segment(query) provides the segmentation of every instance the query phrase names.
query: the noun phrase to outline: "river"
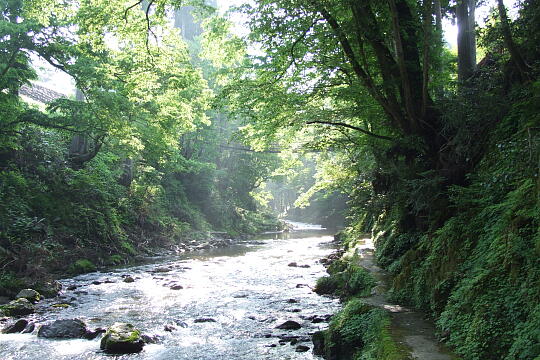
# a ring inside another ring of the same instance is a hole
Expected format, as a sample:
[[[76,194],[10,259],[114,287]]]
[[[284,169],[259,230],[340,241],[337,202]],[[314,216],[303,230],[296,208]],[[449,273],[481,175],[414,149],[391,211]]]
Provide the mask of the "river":
[[[107,327],[115,322],[130,322],[146,334],[160,338],[157,344],[147,344],[141,353],[114,357],[119,360],[168,359],[316,359],[311,350],[310,333],[328,327],[326,322],[312,322],[314,316],[320,318],[337,311],[340,305],[337,300],[316,295],[310,288],[326,269],[317,261],[333,251],[332,237],[319,228],[295,223],[296,230],[282,234],[266,234],[226,248],[202,251],[180,256],[157,258],[145,265],[86,274],[60,281],[66,290],[70,285],[78,288],[64,291],[62,300],[71,303],[70,307],[51,310],[51,305],[60,299],[47,300],[41,307],[49,309],[35,317],[40,324],[51,320],[80,318],[91,328]],[[112,359],[99,350],[99,339],[54,340],[39,338],[34,334],[0,334],[0,359],[7,360]],[[280,330],[275,327],[287,320],[295,320],[303,326],[298,330]],[[278,340],[283,336],[297,336],[300,341],[296,346]],[[308,352],[295,352],[299,344],[310,346]],[[127,274],[136,280],[131,283],[122,282]],[[307,267],[290,267],[291,261]],[[181,289],[173,290],[174,285],[181,285]]]

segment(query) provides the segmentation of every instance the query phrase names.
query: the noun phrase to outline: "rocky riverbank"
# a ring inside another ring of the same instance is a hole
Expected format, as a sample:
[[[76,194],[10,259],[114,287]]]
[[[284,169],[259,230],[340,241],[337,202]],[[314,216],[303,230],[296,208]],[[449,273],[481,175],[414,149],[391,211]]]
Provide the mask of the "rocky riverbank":
[[[318,260],[324,255],[329,253],[332,246],[325,237],[294,239],[296,232],[289,235],[267,234],[266,239],[236,240],[229,245],[191,251],[179,256],[152,257],[153,263],[120,269],[109,269],[61,280],[62,289],[57,297],[40,297],[40,301],[18,300],[31,308],[26,314],[1,318],[0,322],[5,334],[1,341],[0,352],[9,353],[18,347],[20,342],[33,351],[47,353],[43,359],[63,359],[68,357],[54,356],[54,343],[34,342],[37,336],[43,341],[60,338],[66,344],[71,341],[88,350],[116,353],[115,346],[107,351],[108,341],[99,343],[103,333],[112,327],[127,328],[130,323],[138,336],[128,334],[122,338],[133,338],[134,344],[127,347],[131,351],[141,351],[141,359],[152,359],[151,352],[158,348],[174,352],[180,341],[188,353],[199,353],[198,339],[228,339],[233,347],[249,347],[246,353],[255,351],[276,355],[267,359],[293,355],[292,359],[311,359],[311,334],[326,327],[337,305],[335,300],[317,296],[312,290],[316,279],[324,270]],[[182,343],[187,338],[194,339],[192,343]],[[323,240],[323,249],[318,245]],[[45,345],[42,350],[37,344]]]

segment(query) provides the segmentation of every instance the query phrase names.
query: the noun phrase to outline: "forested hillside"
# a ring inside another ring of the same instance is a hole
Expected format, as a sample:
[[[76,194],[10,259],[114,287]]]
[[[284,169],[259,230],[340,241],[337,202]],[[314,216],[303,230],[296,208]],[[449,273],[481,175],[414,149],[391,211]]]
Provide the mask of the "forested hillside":
[[[182,249],[195,240],[202,244],[216,231],[220,237],[276,230],[276,218],[259,205],[252,193],[280,162],[276,153],[254,153],[232,137],[239,123],[223,111],[212,110],[215,94],[229,78],[215,75],[218,71],[204,55],[212,53],[212,41],[204,38],[200,24],[212,14],[212,8],[201,8],[195,20],[186,9],[178,10],[176,28],[163,15],[164,8],[149,7],[141,2],[129,7],[122,1],[73,2],[8,0],[1,2],[0,99],[0,243],[1,291],[7,295],[17,291],[27,281],[39,281],[47,272],[59,270],[75,273],[93,270],[97,265],[125,263],[152,248]],[[68,74],[76,81],[77,96],[57,96],[45,104],[28,100],[18,94],[32,95],[37,89],[29,82],[37,78],[36,69],[44,62]],[[180,34],[179,26],[191,31]]]

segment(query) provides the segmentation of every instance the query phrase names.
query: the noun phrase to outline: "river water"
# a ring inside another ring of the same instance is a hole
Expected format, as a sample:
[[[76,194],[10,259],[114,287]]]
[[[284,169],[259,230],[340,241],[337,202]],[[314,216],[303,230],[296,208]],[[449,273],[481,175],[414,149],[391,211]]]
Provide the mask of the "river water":
[[[146,265],[87,274],[61,281],[65,288],[74,284],[77,289],[64,291],[63,297],[72,306],[51,310],[50,306],[59,299],[49,300],[41,306],[49,310],[37,315],[36,320],[41,323],[56,319],[82,318],[90,328],[107,327],[115,322],[130,322],[146,334],[160,338],[157,344],[147,344],[141,353],[114,357],[118,359],[214,359],[316,359],[312,352],[295,352],[297,345],[280,344],[279,336],[298,335],[301,344],[311,347],[310,334],[327,326],[326,322],[314,323],[310,320],[313,316],[322,316],[333,313],[340,308],[337,300],[319,296],[311,290],[317,278],[324,274],[326,269],[317,261],[332,252],[332,237],[316,227],[295,223],[296,230],[285,234],[267,234],[227,248],[204,251],[180,256],[159,258]],[[52,340],[39,338],[34,334],[0,334],[0,358],[5,360],[112,359],[99,350],[99,340]],[[280,330],[275,327],[287,320],[295,320],[303,326],[298,330]],[[127,273],[136,280],[132,283],[122,282]],[[289,267],[291,262],[310,267]],[[203,318],[215,320],[206,322],[194,321]],[[173,285],[182,285],[182,289],[172,290]]]

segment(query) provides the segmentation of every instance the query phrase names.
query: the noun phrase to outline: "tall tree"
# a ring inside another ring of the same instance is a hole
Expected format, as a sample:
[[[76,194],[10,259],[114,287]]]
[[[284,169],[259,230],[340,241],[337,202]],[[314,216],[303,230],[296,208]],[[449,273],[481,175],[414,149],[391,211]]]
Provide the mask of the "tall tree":
[[[473,74],[476,68],[476,45],[475,22],[475,18],[476,0],[457,0],[456,8],[456,12],[458,31],[457,39],[458,49],[458,80],[463,83]]]

